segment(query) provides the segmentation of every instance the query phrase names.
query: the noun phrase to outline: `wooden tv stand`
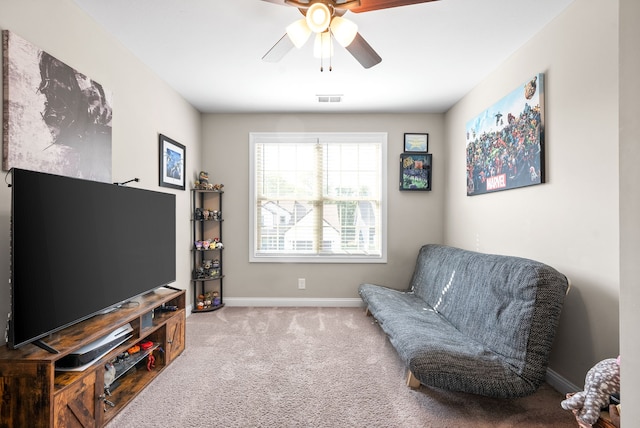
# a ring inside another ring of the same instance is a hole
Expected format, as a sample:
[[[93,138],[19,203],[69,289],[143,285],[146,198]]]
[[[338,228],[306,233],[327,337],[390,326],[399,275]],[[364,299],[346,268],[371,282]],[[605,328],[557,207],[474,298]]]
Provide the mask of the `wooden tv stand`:
[[[138,298],[113,312],[95,316],[42,339],[60,353],[52,354],[30,343],[13,351],[5,346],[0,349],[0,427],[103,427],[185,349],[185,291],[162,288]],[[132,337],[81,371],[56,371],[56,362],[74,351],[107,335],[128,322],[133,328]],[[107,395],[104,386],[105,365],[115,360],[133,346],[144,341],[151,341],[155,346],[149,350],[133,354],[114,363],[121,376],[110,386],[111,395]],[[149,360],[148,351],[155,359],[155,367],[146,367]],[[163,305],[178,307],[175,311],[163,310]]]

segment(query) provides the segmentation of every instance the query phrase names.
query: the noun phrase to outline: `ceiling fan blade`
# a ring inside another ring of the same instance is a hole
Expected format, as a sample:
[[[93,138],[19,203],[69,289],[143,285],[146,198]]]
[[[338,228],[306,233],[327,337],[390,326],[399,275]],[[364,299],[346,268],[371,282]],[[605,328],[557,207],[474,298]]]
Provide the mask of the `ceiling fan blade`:
[[[293,43],[286,33],[262,58],[262,60],[269,62],[278,62],[294,47]]]
[[[286,5],[285,1],[283,0],[261,0],[263,1],[272,3],[282,5]]]
[[[333,5],[336,10],[352,10],[356,8],[361,7],[362,0],[346,0],[341,3],[336,2],[338,1],[333,0]]]
[[[429,2],[438,0],[361,0],[361,6],[349,9],[353,12],[358,13],[398,7],[402,6]]]
[[[355,39],[346,48],[363,67],[367,69],[381,62],[381,58],[362,36],[357,32]]]
[[[341,2],[334,0],[320,0],[320,2],[332,6],[336,10],[350,10],[361,6],[361,0],[345,0]],[[308,0],[262,0],[269,2],[288,5],[302,9],[307,9],[315,2]]]

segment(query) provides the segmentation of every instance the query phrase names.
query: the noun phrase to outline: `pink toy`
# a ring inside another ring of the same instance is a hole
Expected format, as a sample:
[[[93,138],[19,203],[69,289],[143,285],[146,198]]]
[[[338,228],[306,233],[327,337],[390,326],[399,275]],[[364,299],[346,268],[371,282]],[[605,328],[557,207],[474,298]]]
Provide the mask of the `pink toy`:
[[[602,408],[607,408],[610,400],[610,394],[620,393],[620,356],[613,358],[602,360],[590,369],[587,373],[585,380],[584,390],[571,395],[568,394],[566,399],[562,401],[561,405],[563,409],[573,411],[580,426],[581,427],[590,427],[597,422]]]

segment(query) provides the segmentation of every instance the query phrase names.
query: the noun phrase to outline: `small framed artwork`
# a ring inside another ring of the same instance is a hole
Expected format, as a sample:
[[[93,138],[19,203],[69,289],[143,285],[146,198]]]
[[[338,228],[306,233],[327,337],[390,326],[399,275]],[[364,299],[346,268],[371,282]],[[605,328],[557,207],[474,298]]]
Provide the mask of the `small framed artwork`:
[[[428,153],[428,145],[429,133],[404,133],[404,152],[409,153]]]
[[[163,187],[167,187],[181,190],[185,190],[185,178],[186,150],[185,146],[164,135],[159,134],[159,185]]]
[[[432,166],[432,154],[418,154],[404,153],[400,155],[400,190],[405,191],[431,191]]]

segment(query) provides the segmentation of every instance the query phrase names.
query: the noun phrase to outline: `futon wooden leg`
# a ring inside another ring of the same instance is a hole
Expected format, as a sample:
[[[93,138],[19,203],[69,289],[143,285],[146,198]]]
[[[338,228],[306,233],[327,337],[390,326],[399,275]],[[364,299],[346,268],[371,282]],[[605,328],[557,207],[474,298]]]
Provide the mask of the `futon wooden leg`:
[[[418,389],[420,386],[420,382],[413,374],[410,370],[408,370],[407,381],[407,386],[411,388],[412,389]]]
[[[365,315],[368,316],[372,316],[372,313],[370,311],[368,305],[365,310]]]

